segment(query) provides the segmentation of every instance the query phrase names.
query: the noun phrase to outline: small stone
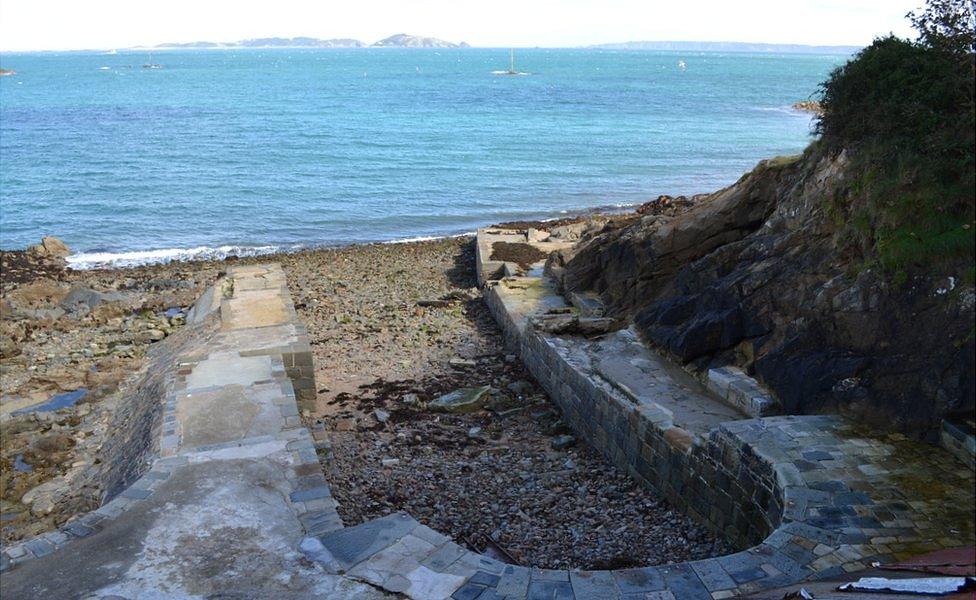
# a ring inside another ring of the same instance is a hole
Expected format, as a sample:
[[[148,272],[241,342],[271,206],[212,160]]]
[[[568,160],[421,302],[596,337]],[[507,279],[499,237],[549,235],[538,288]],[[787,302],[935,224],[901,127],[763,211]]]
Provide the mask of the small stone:
[[[388,468],[399,464],[401,459],[395,458],[385,458],[381,460],[382,466]]]
[[[559,450],[567,448],[576,444],[576,438],[572,435],[566,435],[558,436],[552,439],[550,446],[554,449]]]
[[[381,409],[377,409],[373,411],[373,415],[377,421],[382,424],[387,422],[390,417],[390,413],[387,412]]]
[[[475,426],[470,428],[467,433],[468,438],[473,438],[471,439],[478,438],[483,428]]]
[[[430,409],[438,412],[461,413],[473,412],[482,409],[488,397],[488,392],[492,389],[488,386],[473,388],[462,388],[439,397],[428,405]]]
[[[457,368],[462,368],[473,367],[477,365],[476,361],[471,359],[467,359],[456,357],[449,360],[450,366]]]
[[[419,398],[417,394],[413,393],[407,393],[401,398],[401,402],[408,405],[414,405],[419,402]]]
[[[356,419],[352,418],[346,418],[344,419],[340,419],[336,421],[335,429],[338,431],[353,431],[356,426]]]

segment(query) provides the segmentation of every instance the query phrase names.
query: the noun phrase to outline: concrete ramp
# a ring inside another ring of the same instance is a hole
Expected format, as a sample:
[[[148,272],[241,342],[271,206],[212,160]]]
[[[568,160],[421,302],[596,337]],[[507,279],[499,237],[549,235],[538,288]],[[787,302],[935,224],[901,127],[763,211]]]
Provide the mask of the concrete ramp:
[[[276,265],[236,266],[194,306],[190,335],[196,337],[177,358],[180,367],[166,388],[157,457],[140,480],[99,509],[76,519],[60,530],[3,549],[2,598],[207,598],[376,598],[384,595],[373,588],[332,575],[303,558],[298,546],[305,535],[322,535],[342,527],[308,432],[301,424],[297,400],[302,390],[314,391],[311,356],[305,331],[295,314],[282,270]]]

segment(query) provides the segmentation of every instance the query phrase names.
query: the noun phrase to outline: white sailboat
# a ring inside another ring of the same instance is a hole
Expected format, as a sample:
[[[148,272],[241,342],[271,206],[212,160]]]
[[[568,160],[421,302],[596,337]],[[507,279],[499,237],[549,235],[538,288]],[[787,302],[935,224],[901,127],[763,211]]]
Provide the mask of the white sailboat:
[[[493,74],[500,75],[528,75],[528,73],[516,70],[515,63],[515,59],[514,50],[513,47],[510,51],[510,65],[508,70],[502,71],[503,70],[492,71]]]

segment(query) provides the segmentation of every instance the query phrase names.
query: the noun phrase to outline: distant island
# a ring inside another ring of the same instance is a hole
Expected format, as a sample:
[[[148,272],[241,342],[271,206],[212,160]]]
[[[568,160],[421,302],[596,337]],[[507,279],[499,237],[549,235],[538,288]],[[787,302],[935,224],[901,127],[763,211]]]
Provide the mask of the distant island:
[[[392,36],[385,38],[373,44],[373,47],[405,47],[428,48],[466,48],[471,46],[464,42],[457,44],[436,38],[430,37],[422,37],[403,34],[397,34]]]
[[[278,37],[258,38],[222,43],[206,41],[183,43],[164,43],[154,47],[160,49],[205,49],[238,48],[348,48],[377,47],[426,48],[466,48],[470,47],[466,42],[455,43],[432,37],[415,36],[401,33],[387,37],[370,45],[358,40],[349,38],[321,39],[309,37],[302,37],[284,38]]]
[[[689,52],[740,52],[763,53],[834,54],[852,54],[862,49],[858,46],[839,46],[734,42],[700,42],[678,41],[629,41],[631,42],[610,43],[587,46],[596,49],[630,50],[684,51]]]

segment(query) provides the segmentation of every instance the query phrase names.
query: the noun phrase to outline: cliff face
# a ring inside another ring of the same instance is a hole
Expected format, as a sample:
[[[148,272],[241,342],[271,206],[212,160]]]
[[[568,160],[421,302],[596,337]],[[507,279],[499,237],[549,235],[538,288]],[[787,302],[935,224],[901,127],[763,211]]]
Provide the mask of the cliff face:
[[[845,156],[822,156],[814,147],[800,158],[765,161],[731,187],[698,199],[692,207],[676,215],[645,216],[624,227],[596,234],[565,260],[563,284],[567,291],[597,291],[615,316],[632,318],[647,342],[696,368],[732,363],[747,369],[773,392],[788,413],[843,412],[872,423],[897,428],[921,438],[932,434],[945,414],[974,409],[973,285],[932,272],[915,274],[905,284],[894,285],[882,274],[864,267],[864,258],[852,256],[838,240],[837,227],[828,215],[828,207],[845,185]]]

